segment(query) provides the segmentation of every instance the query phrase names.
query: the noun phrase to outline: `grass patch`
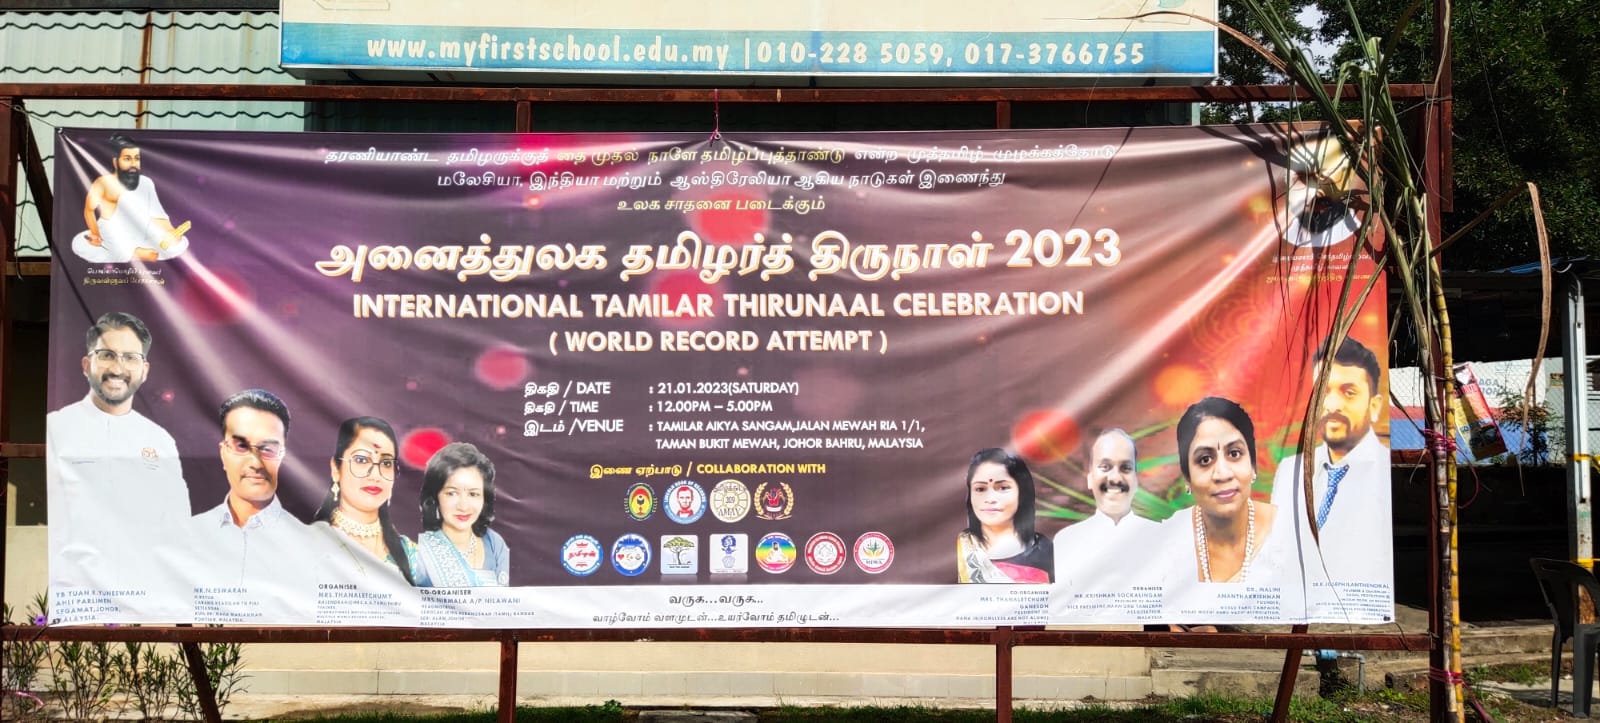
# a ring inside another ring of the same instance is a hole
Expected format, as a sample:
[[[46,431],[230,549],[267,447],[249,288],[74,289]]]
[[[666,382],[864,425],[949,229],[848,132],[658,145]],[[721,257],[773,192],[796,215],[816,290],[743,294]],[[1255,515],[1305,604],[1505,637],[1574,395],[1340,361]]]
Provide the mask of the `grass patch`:
[[[320,723],[491,723],[497,719],[493,712],[450,713],[434,714],[410,714],[393,712],[380,713],[344,713],[325,716],[309,716],[297,714],[283,720],[310,721]]]
[[[612,700],[603,704],[578,707],[518,707],[515,718],[520,723],[617,723],[637,718],[636,714],[625,709],[619,702]],[[419,714],[395,712],[361,713],[349,713],[320,717],[296,717],[295,720],[317,723],[494,723],[497,719],[496,712],[490,711]]]
[[[1464,672],[1466,682],[1471,685],[1475,685],[1486,682],[1506,682],[1529,685],[1549,682],[1549,666],[1543,663],[1506,663],[1486,666],[1475,666]]]
[[[1167,701],[1157,705],[1142,718],[1130,720],[1188,721],[1203,720],[1234,721],[1261,721],[1271,714],[1273,706],[1272,700],[1236,698],[1212,695],[1201,695]],[[1370,696],[1350,695],[1332,699],[1315,698],[1309,699],[1295,698],[1291,700],[1288,719],[1310,723],[1362,723],[1374,719],[1369,710],[1356,710],[1352,704],[1369,702]]]
[[[816,723],[822,721],[844,723],[896,723],[900,721],[927,721],[939,723],[978,723],[995,719],[992,711],[964,709],[943,709],[912,706],[895,707],[870,707],[848,708],[822,707],[786,707],[761,711],[758,716],[761,723]]]
[[[1150,699],[1139,703],[1108,705],[1092,704],[1068,710],[1015,710],[1014,719],[1021,723],[1259,723],[1272,711],[1271,700],[1202,695],[1175,699]],[[1288,719],[1301,723],[1401,723],[1423,719],[1428,703],[1427,691],[1405,692],[1383,689],[1359,695],[1350,690],[1328,699],[1294,699]],[[904,706],[900,707],[785,707],[754,710],[760,723],[984,723],[995,719],[993,709],[953,709]],[[555,708],[518,708],[516,718],[521,723],[626,723],[638,719],[639,709],[627,709],[614,700],[601,705]],[[494,712],[431,714],[409,714],[386,712],[303,718],[299,720],[327,723],[494,723]],[[1531,718],[1513,715],[1507,719],[1522,722]],[[669,706],[647,706],[656,710]]]

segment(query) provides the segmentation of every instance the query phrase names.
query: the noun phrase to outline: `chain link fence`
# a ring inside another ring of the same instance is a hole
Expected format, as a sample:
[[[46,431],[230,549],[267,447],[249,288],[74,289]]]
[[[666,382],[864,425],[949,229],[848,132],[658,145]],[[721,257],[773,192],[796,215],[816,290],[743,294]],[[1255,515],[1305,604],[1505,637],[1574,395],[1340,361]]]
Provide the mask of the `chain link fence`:
[[[1509,463],[1508,455],[1515,455],[1522,464],[1561,464],[1569,455],[1565,438],[1565,383],[1570,377],[1561,358],[1547,358],[1535,369],[1532,360],[1470,363],[1470,368],[1477,381],[1508,452],[1476,458],[1469,450],[1467,440],[1458,435],[1458,461],[1465,463]],[[1413,367],[1390,369],[1391,410],[1390,429],[1392,450],[1423,449],[1425,442],[1421,429],[1425,426],[1423,386],[1432,378]],[[1590,449],[1600,443],[1600,396],[1588,395]],[[1526,432],[1522,420],[1522,406],[1525,395],[1530,403]],[[1600,369],[1600,363],[1591,358],[1590,367]],[[1530,378],[1533,392],[1528,395]]]

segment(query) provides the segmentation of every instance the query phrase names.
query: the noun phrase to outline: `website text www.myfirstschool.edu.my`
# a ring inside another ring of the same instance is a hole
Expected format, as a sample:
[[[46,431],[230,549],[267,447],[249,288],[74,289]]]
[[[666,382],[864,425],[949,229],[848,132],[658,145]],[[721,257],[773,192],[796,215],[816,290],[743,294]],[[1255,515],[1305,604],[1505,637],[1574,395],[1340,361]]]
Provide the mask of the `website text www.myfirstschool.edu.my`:
[[[591,32],[513,38],[489,31],[465,40],[383,37],[368,37],[365,50],[369,59],[430,66],[490,69],[528,67],[629,70],[891,72],[991,70],[1009,72],[1072,72],[1076,69],[1121,72],[1138,70],[1149,61],[1143,42],[1107,42],[1093,33],[1019,37],[1018,42],[989,41],[967,42],[947,37],[876,42],[785,38],[732,38],[719,32],[699,35]]]
[[[443,64],[471,67],[498,67],[525,62],[584,63],[612,63],[622,66],[682,65],[686,67],[728,69],[731,49],[727,43],[702,43],[685,46],[666,41],[659,34],[648,42],[625,42],[621,34],[613,34],[607,42],[581,41],[571,34],[559,39],[545,40],[534,37],[512,41],[492,33],[483,33],[477,38],[459,41],[447,40],[377,38],[367,39],[367,53],[370,58],[400,60],[428,60]]]

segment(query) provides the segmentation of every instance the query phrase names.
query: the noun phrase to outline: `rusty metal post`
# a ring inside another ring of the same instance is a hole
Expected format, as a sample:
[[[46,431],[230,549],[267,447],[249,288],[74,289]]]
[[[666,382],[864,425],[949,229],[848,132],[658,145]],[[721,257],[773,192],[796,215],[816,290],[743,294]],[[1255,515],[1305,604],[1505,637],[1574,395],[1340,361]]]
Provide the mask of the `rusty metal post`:
[[[0,254],[0,441],[9,441],[9,416],[7,406],[10,400],[9,387],[9,362],[13,352],[10,317],[9,270],[18,238],[17,215],[19,186],[16,172],[17,162],[22,156],[20,149],[27,130],[27,121],[19,98],[0,99],[0,241],[4,242]],[[6,546],[4,530],[10,502],[8,491],[10,458],[0,457],[0,600],[4,600],[4,587]]]
[[[515,105],[515,131],[521,133],[527,133],[532,131],[532,105],[530,101],[526,100],[518,100]]]
[[[1298,675],[1303,649],[1299,648],[1287,648],[1271,717],[1272,723],[1285,723],[1288,719],[1289,709]],[[1291,634],[1304,634],[1309,630],[1306,624],[1292,625]]]
[[[1002,626],[995,629],[993,637],[996,657],[995,676],[996,700],[996,723],[1012,723],[1012,697],[1013,657],[1012,653],[1014,645],[1013,628],[1008,626]]]
[[[147,10],[145,14],[141,38],[140,60],[138,70],[140,84],[147,84],[151,81],[153,40],[154,30],[154,11]],[[149,111],[148,100],[140,97],[136,102],[136,110],[134,118],[134,128],[144,129]]]
[[[1435,122],[1433,126],[1435,137],[1439,139],[1437,158],[1439,166],[1438,208],[1440,212],[1454,211],[1453,173],[1453,44],[1450,32],[1451,6],[1448,0],[1434,0],[1434,49],[1437,60],[1437,79],[1432,96]]]
[[[500,642],[500,659],[497,722],[502,723],[515,723],[518,662],[518,638],[516,630],[504,630]]]
[[[19,133],[15,135],[16,150],[21,155],[23,170],[36,214],[47,245],[54,250],[53,207],[53,197],[38,141],[27,121],[26,107],[21,99],[15,99],[14,104],[19,122]],[[4,273],[16,275],[8,263],[15,259],[14,244],[8,247],[13,250],[8,257]],[[8,434],[0,439],[9,439]]]
[[[203,656],[197,642],[183,642],[181,646],[190,674],[195,686],[195,692],[201,707],[204,720],[208,723],[221,723],[222,719],[216,700],[215,692],[210,682]]]

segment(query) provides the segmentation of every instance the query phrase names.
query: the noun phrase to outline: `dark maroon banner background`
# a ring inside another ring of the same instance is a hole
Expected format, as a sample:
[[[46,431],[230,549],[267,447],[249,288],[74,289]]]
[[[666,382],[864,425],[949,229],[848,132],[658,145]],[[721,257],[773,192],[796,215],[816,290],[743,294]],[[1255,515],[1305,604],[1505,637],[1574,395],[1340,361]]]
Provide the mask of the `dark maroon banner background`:
[[[785,532],[798,543],[823,530],[851,541],[868,530],[886,533],[897,547],[893,567],[877,577],[850,565],[827,578],[798,565],[783,576],[750,574],[749,583],[954,583],[954,537],[964,526],[964,477],[971,454],[985,446],[1021,449],[1040,477],[1083,492],[1077,440],[1086,428],[1116,426],[1141,432],[1142,514],[1180,506],[1170,425],[1188,404],[1211,393],[1238,399],[1257,421],[1263,497],[1275,462],[1294,447],[1309,382],[1306,361],[1330,325],[1338,286],[1290,268],[1284,208],[1294,175],[1286,167],[1287,136],[1262,127],[759,136],[708,142],[703,135],[341,135],[130,131],[173,222],[191,221],[189,250],[178,258],[142,265],[143,284],[89,284],[120,265],[89,264],[62,246],[54,264],[49,407],[55,410],[84,396],[82,333],[100,313],[119,309],[142,317],[154,335],[149,375],[135,406],[176,438],[194,511],[215,506],[228,491],[218,459],[217,404],[237,390],[259,386],[281,395],[294,414],[279,494],[290,512],[307,520],[328,489],[336,426],[347,417],[375,414],[401,433],[404,469],[394,487],[393,516],[403,534],[416,537],[421,466],[446,439],[476,443],[497,465],[495,526],[513,550],[512,585],[659,584],[655,574],[628,578],[607,567],[584,579],[566,573],[559,558],[562,542],[582,532],[606,543],[629,531],[645,535]],[[337,246],[480,246],[485,234],[491,245],[604,245],[606,269],[539,270],[505,282],[438,271],[365,269],[360,280],[318,272]],[[765,345],[775,331],[858,330],[874,333],[871,351],[580,352],[550,349],[551,332],[753,331]],[[660,513],[640,523],[626,515],[626,490],[642,479],[659,495],[680,478],[708,489],[730,476],[748,485],[787,483],[795,492],[792,518],[679,525]],[[354,318],[353,294],[575,294],[584,318],[466,319]],[[793,242],[794,270],[767,279],[736,273],[707,285],[691,271],[653,271],[624,280],[622,260],[631,245],[672,246],[686,230],[715,245]],[[993,247],[983,268],[930,268],[869,281],[847,271],[808,279],[813,239],[827,230],[842,234],[853,245],[972,245],[976,234]],[[900,317],[891,306],[897,294],[944,293],[1082,293],[1083,314]],[[579,417],[622,421],[623,432],[525,435],[525,407],[525,383],[610,382],[595,414],[565,415],[569,429]],[[58,135],[56,239],[70,239],[85,227],[76,205],[113,156],[108,129],[67,129]],[[1008,269],[1010,232],[1116,231],[1117,263]],[[884,317],[744,318],[727,316],[721,294],[877,294]],[[717,420],[891,420],[920,423],[920,433],[652,432],[666,421]],[[921,449],[668,450],[657,439],[736,437],[916,437]],[[711,319],[597,318],[594,294],[713,294],[717,315]],[[699,474],[591,477],[590,468],[742,463],[825,463],[826,474]],[[799,382],[799,395],[652,395],[654,385],[681,382]],[[1039,531],[1049,534],[1091,509],[1080,499],[1041,482]],[[694,414],[650,411],[653,402],[770,400],[772,411]],[[1375,302],[1351,332],[1384,357],[1382,306]],[[709,186],[712,173],[790,178],[786,185]],[[530,188],[535,174],[594,179],[588,186]],[[648,210],[674,201],[728,201],[726,210]],[[633,189],[605,184],[628,175],[649,184],[658,174],[662,183]],[[797,185],[824,172],[845,184]],[[522,154],[505,163],[477,161],[500,153]],[[1317,257],[1341,274],[1346,260]],[[1349,255],[1353,240],[1328,249]]]

